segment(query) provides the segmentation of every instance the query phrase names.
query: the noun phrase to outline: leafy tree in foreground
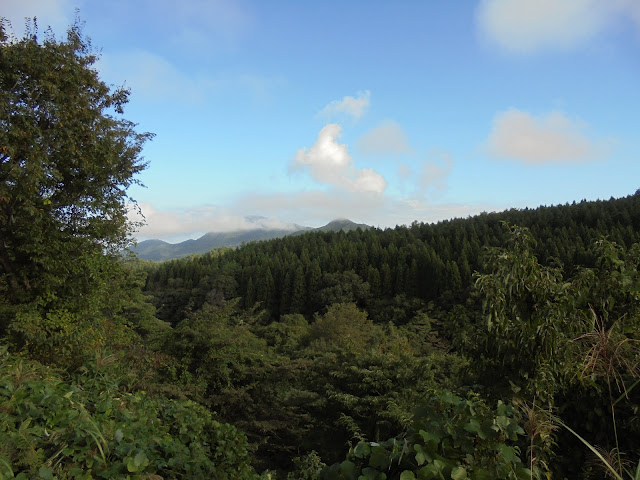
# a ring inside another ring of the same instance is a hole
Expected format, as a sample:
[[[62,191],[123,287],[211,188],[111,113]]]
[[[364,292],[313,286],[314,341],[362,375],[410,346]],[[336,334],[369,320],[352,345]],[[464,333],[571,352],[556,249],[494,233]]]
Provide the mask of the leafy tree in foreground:
[[[638,347],[640,328],[640,244],[634,244],[627,249],[607,239],[597,240],[590,252],[595,261],[592,268],[579,268],[572,277],[565,278],[563,268],[542,266],[534,253],[534,239],[526,228],[509,227],[510,239],[506,248],[489,248],[487,259],[488,273],[477,276],[477,287],[483,298],[486,327],[483,356],[477,366],[495,395],[516,397],[529,412],[551,419],[556,411],[561,418],[558,424],[577,429],[577,439],[585,437],[609,451],[618,475],[623,475],[623,452],[638,452],[638,433],[637,414],[640,397],[634,388],[639,382],[640,353]],[[585,478],[586,472],[579,472],[584,462],[578,461],[584,448],[561,429],[556,440],[563,453],[550,466],[558,477],[581,475]],[[529,453],[533,472],[535,457],[541,457],[540,467],[550,474],[547,456],[555,455],[554,440],[547,434],[547,441],[534,445],[535,429],[527,428],[531,438]]]
[[[145,168],[141,155],[142,146],[152,135],[136,133],[134,124],[121,118],[129,91],[122,89],[112,90],[101,80],[93,66],[97,60],[77,21],[68,31],[66,41],[58,40],[50,33],[40,42],[35,25],[22,40],[8,37],[5,28],[7,22],[0,20],[0,239],[0,334],[9,334],[15,346],[27,349],[40,360],[75,367],[94,351],[106,345],[127,341],[126,323],[131,323],[128,310],[144,305],[134,299],[140,287],[125,279],[132,276],[118,259],[133,227],[126,217],[130,202],[126,189],[136,182],[134,176]],[[150,320],[154,313],[148,311],[138,318]]]
[[[93,66],[97,60],[77,21],[69,30],[65,42],[48,33],[44,41],[38,41],[36,27],[20,40],[8,37],[5,27],[8,23],[0,19],[0,239],[0,294],[9,297],[9,304],[29,302],[38,298],[41,304],[53,304],[56,297],[72,298],[84,295],[92,282],[85,268],[90,259],[105,252],[116,253],[126,244],[131,227],[126,218],[129,199],[125,189],[138,182],[133,177],[146,167],[141,156],[142,145],[152,134],[135,132],[134,124],[120,117],[130,92],[121,88],[112,90],[101,80]]]

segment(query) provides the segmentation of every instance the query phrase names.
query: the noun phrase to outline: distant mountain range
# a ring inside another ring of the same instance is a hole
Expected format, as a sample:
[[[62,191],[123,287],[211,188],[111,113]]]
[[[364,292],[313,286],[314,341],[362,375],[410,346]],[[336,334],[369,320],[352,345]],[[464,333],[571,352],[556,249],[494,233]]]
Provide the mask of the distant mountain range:
[[[162,261],[197,254],[205,253],[213,249],[224,247],[236,247],[245,243],[283,237],[287,235],[300,235],[308,232],[319,231],[326,232],[349,231],[359,229],[370,229],[369,225],[356,223],[346,219],[336,219],[324,226],[317,228],[306,227],[294,224],[291,229],[261,227],[253,229],[228,232],[210,232],[195,240],[190,239],[179,243],[173,244],[160,240],[145,240],[130,249],[141,259],[157,261]]]

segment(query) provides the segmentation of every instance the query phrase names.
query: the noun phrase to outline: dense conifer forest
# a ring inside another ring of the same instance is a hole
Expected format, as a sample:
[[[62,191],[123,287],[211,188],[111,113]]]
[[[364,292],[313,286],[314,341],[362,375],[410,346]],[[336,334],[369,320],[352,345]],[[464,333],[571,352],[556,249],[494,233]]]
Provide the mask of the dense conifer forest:
[[[76,24],[65,41],[38,38],[33,30],[22,40],[10,39],[0,27],[0,465],[0,479],[128,479],[457,479],[640,478],[640,346],[640,190],[628,197],[492,213],[429,224],[339,232],[311,232],[161,263],[146,262],[120,254],[134,227],[126,219],[126,189],[146,166],[140,152],[151,135],[137,133],[133,124],[121,118],[129,92],[104,85],[93,68],[96,59]]]

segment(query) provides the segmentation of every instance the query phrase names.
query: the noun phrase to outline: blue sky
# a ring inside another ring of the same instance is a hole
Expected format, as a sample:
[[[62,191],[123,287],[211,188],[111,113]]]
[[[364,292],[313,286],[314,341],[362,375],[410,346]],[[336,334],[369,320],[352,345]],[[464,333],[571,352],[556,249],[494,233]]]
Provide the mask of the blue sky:
[[[138,234],[138,239],[159,238],[175,242],[207,232],[249,228],[256,224],[245,216],[264,216],[259,224],[320,226],[339,216],[381,227],[469,216],[481,212],[623,196],[636,192],[640,183],[640,0],[539,0],[381,1],[135,0],[2,0],[0,14],[10,19],[17,35],[21,34],[25,16],[37,16],[41,31],[48,25],[61,35],[79,10],[87,34],[103,54],[97,67],[108,84],[128,86],[132,92],[124,117],[157,136],[143,150],[150,167],[139,177],[146,187],[130,189],[148,221]]]

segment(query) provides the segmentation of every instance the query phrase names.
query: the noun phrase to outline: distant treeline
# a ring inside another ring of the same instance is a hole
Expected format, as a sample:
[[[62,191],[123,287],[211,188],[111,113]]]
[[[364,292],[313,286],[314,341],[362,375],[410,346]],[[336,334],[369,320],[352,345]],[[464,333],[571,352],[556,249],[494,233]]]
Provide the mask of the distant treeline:
[[[382,230],[374,229],[345,232],[318,232],[248,244],[235,250],[213,251],[204,255],[170,261],[151,267],[145,289],[154,295],[158,318],[176,324],[189,312],[199,309],[205,302],[241,297],[243,307],[250,308],[258,303],[274,319],[289,313],[314,314],[335,303],[354,302],[369,311],[373,320],[403,322],[414,312],[399,313],[395,311],[392,299],[399,295],[425,302],[437,301],[445,305],[457,303],[473,283],[473,272],[480,269],[484,248],[502,245],[505,239],[504,222],[529,228],[536,241],[535,253],[543,264],[561,264],[567,273],[577,266],[591,266],[593,262],[590,246],[601,236],[627,247],[640,240],[640,189],[635,194],[619,199],[588,201],[557,206],[544,206],[534,209],[515,209],[429,224],[415,222],[411,225]]]

